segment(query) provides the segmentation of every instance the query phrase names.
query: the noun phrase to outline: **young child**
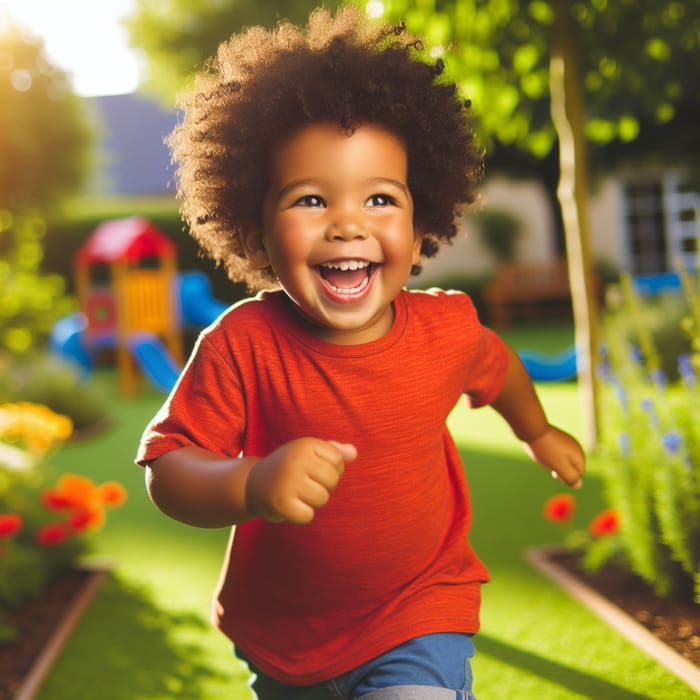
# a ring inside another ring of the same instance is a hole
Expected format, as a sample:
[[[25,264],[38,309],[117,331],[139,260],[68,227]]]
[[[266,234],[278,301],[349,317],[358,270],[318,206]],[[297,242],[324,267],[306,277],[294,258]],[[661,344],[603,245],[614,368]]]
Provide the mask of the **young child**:
[[[205,251],[260,294],[233,307],[203,333],[176,387],[144,433],[136,461],[146,467],[149,496],[165,514],[196,527],[235,527],[216,596],[215,621],[254,672],[254,691],[263,699],[364,698],[368,700],[427,700],[472,698],[470,661],[479,614],[480,586],[489,576],[467,541],[472,511],[460,456],[446,426],[446,418],[463,394],[473,407],[489,404],[502,414],[531,457],[572,487],[579,487],[585,459],[577,440],[549,424],[519,357],[480,322],[467,295],[444,291],[410,292],[403,287],[422,261],[455,236],[462,208],[473,200],[483,164],[465,105],[452,84],[441,79],[442,65],[422,62],[420,43],[401,29],[367,24],[355,8],[332,15],[317,9],[304,30],[283,22],[273,32],[253,27],[220,46],[216,62],[199,79],[184,103],[184,123],[172,135],[183,215]]]

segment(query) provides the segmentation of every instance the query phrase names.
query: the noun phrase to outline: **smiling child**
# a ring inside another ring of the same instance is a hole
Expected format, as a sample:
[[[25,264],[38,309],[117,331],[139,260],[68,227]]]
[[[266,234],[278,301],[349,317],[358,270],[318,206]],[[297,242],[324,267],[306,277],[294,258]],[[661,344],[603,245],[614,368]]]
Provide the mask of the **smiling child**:
[[[408,277],[457,234],[456,221],[473,198],[483,168],[465,104],[437,66],[422,62],[420,44],[400,28],[368,24],[356,9],[346,8],[335,15],[316,10],[304,29],[283,22],[273,31],[253,27],[222,45],[211,71],[201,75],[184,103],[184,123],[172,135],[183,215],[205,251],[258,294],[228,310],[203,332],[176,387],[144,433],[136,461],[146,467],[150,497],[165,514],[196,527],[235,527],[216,596],[214,620],[254,672],[253,689],[262,699],[364,698],[368,700],[473,699],[470,661],[479,624],[480,588],[489,575],[470,546],[471,507],[463,466],[445,420],[463,395],[472,407],[491,405],[505,418],[529,455],[569,485],[579,487],[585,459],[577,441],[549,423],[518,355],[480,322],[469,298],[462,293],[406,291]]]

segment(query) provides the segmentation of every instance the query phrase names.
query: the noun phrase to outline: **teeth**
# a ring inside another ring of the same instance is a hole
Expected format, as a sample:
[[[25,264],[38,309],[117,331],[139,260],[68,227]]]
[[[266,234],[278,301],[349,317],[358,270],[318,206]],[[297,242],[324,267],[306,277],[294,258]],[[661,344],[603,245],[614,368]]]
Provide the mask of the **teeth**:
[[[362,269],[368,267],[370,263],[366,261],[358,260],[343,260],[343,261],[327,263],[322,264],[322,267],[330,269],[335,269],[343,271]]]

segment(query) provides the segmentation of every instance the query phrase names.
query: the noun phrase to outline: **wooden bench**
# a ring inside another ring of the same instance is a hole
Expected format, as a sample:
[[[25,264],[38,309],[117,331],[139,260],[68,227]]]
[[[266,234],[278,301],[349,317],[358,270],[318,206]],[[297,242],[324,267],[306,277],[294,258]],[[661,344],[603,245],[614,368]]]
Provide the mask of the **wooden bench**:
[[[483,290],[489,324],[506,329],[515,313],[525,311],[542,311],[543,306],[568,304],[566,309],[570,309],[571,296],[566,259],[556,259],[551,261],[505,264],[499,267],[496,274]]]

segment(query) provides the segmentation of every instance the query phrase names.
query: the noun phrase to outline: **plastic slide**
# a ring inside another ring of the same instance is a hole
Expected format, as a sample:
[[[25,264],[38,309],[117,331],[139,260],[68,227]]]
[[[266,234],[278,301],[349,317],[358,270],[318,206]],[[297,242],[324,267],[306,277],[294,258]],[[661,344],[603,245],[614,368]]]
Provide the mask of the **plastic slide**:
[[[655,297],[661,294],[679,292],[682,288],[679,274],[675,272],[662,273],[647,275],[641,275],[634,278],[633,283],[634,288],[637,293],[646,296]]]
[[[164,344],[154,335],[150,333],[138,333],[130,337],[128,341],[129,349],[144,375],[157,389],[168,393],[175,384],[180,374],[181,370]]]
[[[190,325],[198,327],[207,327],[227,309],[228,305],[216,299],[212,296],[210,279],[201,271],[191,271],[180,274],[180,297],[182,316],[184,322]]]
[[[533,381],[553,382],[570,380],[577,376],[577,366],[575,346],[571,346],[561,353],[553,356],[549,356],[532,351],[523,350],[518,353]]]
[[[76,365],[84,373],[91,372],[93,363],[92,359],[84,344],[83,335],[87,325],[86,317],[80,312],[75,312],[55,322],[49,338],[50,349],[60,357]]]

